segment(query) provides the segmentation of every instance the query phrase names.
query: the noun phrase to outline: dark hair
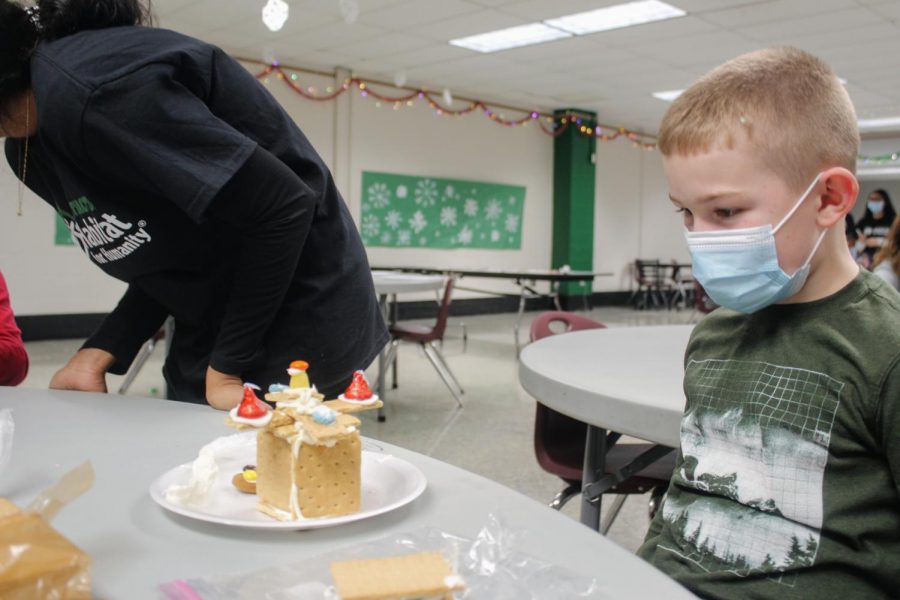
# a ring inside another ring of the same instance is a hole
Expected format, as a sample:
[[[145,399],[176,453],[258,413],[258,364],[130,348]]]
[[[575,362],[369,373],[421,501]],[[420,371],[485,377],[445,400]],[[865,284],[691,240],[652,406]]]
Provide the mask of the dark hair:
[[[9,0],[0,0],[0,111],[4,108],[8,101],[19,96],[30,87],[30,58],[39,42],[55,40],[81,31],[120,26],[151,25],[152,21],[149,5],[139,0],[37,0],[36,5],[26,9],[21,3]]]
[[[881,196],[884,201],[883,218],[892,223],[896,215],[891,199],[887,191],[883,189],[877,189],[870,192],[869,194],[877,194]],[[874,216],[867,206],[864,215],[863,219],[874,219]]]

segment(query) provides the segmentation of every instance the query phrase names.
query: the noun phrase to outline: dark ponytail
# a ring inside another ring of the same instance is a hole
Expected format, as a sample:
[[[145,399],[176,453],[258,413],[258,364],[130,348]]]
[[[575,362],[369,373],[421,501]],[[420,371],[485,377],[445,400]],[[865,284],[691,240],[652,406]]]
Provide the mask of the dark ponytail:
[[[32,53],[41,40],[50,41],[85,30],[121,26],[152,25],[152,19],[149,7],[140,0],[37,0],[36,6],[25,9],[21,3],[8,0],[0,0],[0,116],[4,112],[9,103],[30,88],[30,61]]]
[[[150,25],[152,20],[149,7],[139,0],[37,0],[38,20],[40,24],[40,37],[44,40],[55,40],[81,31],[123,26]]]

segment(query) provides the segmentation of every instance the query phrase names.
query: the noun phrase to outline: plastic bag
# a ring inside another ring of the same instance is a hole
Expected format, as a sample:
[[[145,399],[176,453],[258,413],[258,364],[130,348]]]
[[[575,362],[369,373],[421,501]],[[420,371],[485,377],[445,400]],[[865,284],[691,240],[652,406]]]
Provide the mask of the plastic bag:
[[[50,526],[49,522],[60,509],[90,488],[94,480],[94,473],[90,463],[86,462],[68,473],[56,484],[38,495],[25,512],[7,500],[0,498],[0,598],[7,600],[56,599],[77,600],[90,599],[89,557]]]
[[[603,593],[597,580],[576,574],[563,567],[514,551],[520,533],[506,528],[493,514],[474,540],[462,538],[449,533],[430,528],[425,528],[406,534],[388,536],[372,542],[323,554],[295,564],[237,575],[173,581],[161,585],[160,589],[168,600],[244,600],[338,600],[329,572],[330,562],[382,557],[430,551],[440,551],[465,582],[466,589],[453,597],[462,600],[536,600],[549,598],[584,599],[598,599],[612,597]]]

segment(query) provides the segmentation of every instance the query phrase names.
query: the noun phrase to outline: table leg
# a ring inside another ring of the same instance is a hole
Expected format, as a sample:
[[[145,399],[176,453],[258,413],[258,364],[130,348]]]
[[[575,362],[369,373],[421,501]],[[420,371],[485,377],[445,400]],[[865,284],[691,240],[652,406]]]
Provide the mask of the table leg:
[[[602,494],[591,500],[587,491],[590,485],[599,479],[605,471],[605,460],[607,441],[606,430],[588,424],[582,478],[582,489],[581,522],[595,530],[599,531]]]
[[[525,283],[516,281],[520,286],[520,297],[517,318],[514,327],[514,334],[516,357],[519,357],[521,348],[519,338],[519,332],[526,304],[526,291],[527,287]]]
[[[393,294],[391,297],[391,315],[390,324],[393,326],[399,321],[399,304],[397,300],[397,294]],[[397,354],[395,353],[391,362],[392,376],[392,382],[391,389],[396,389],[398,386],[398,361]]]
[[[386,363],[386,357],[389,352],[390,344],[389,344],[379,352],[378,361],[378,371],[377,394],[384,404],[386,400],[385,393],[385,382],[388,366]],[[387,322],[389,315],[388,308],[388,299],[387,295],[383,294],[379,296],[379,302],[382,313]],[[377,409],[377,420],[383,423],[386,419],[382,406]]]

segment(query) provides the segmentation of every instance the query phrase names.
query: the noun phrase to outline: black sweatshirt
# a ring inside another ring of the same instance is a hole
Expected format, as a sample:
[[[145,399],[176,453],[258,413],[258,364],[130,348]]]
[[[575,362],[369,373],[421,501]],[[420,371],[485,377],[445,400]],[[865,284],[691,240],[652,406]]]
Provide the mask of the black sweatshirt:
[[[164,371],[178,399],[203,403],[206,366],[264,386],[288,380],[285,369],[294,358],[309,361],[311,380],[330,395],[346,386],[354,370],[367,367],[387,340],[362,241],[328,170],[307,139],[273,97],[242,66],[215,47],[173,32],[155,28],[125,27],[82,32],[39,46],[32,61],[32,81],[38,109],[38,133],[30,140],[26,184],[60,212],[78,245],[103,271],[130,284],[123,298],[85,346],[107,350],[117,358],[111,373],[125,373],[143,342],[159,329],[167,315],[174,316],[176,330]],[[6,144],[8,161],[18,175],[22,142],[9,139]]]

